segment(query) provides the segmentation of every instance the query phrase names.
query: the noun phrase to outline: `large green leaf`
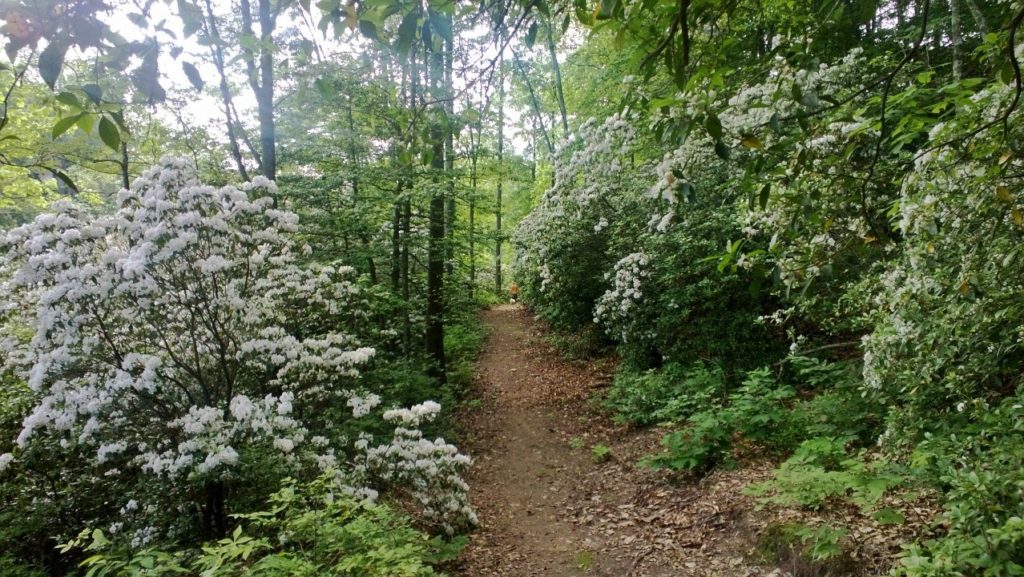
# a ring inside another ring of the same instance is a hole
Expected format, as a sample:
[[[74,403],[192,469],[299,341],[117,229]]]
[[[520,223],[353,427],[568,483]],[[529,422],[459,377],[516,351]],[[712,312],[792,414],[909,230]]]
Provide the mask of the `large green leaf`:
[[[115,123],[105,116],[100,119],[99,126],[99,134],[102,141],[110,148],[115,151],[120,151],[121,140],[119,131]]]
[[[83,115],[83,112],[75,115],[64,117],[57,121],[54,125],[51,132],[52,138],[56,139],[76,124]]]
[[[39,71],[45,83],[52,89],[54,88],[63,66],[65,54],[67,50],[67,45],[59,41],[55,40],[50,42],[40,55],[39,60]]]
[[[416,39],[418,27],[419,14],[416,10],[405,15],[398,29],[397,47],[399,52],[404,55],[408,53]]]

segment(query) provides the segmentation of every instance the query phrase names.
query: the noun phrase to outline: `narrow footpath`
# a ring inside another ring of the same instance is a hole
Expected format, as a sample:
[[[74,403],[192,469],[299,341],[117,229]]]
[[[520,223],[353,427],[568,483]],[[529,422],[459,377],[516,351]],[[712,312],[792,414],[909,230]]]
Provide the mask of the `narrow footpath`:
[[[566,577],[580,575],[616,577],[664,577],[686,575],[768,575],[774,573],[747,564],[752,541],[747,519],[753,503],[739,492],[745,483],[767,474],[767,469],[750,471],[742,477],[714,474],[696,483],[674,483],[668,476],[635,466],[641,456],[658,450],[657,442],[664,430],[633,431],[613,423],[593,405],[594,394],[610,381],[611,363],[577,363],[566,360],[548,344],[538,323],[520,306],[502,305],[485,312],[482,318],[491,330],[477,369],[475,398],[463,416],[469,451],[474,460],[469,479],[481,524],[464,554],[457,573],[463,577]]]

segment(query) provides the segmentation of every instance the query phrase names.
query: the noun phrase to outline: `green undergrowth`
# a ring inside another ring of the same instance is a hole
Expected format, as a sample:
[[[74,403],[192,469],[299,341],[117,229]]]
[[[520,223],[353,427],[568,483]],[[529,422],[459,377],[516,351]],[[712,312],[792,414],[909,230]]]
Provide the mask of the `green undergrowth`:
[[[358,502],[337,489],[331,474],[303,485],[287,478],[279,491],[271,495],[264,510],[234,516],[239,523],[231,534],[221,539],[204,543],[197,549],[163,549],[158,543],[131,549],[112,541],[101,529],[87,530],[63,546],[64,552],[80,551],[86,556],[80,565],[89,577],[183,576],[192,577],[276,577],[280,576],[379,577],[421,577],[439,574],[435,567],[452,560],[466,543],[466,538],[447,540],[429,536],[411,525],[405,516],[386,506]]]
[[[860,522],[881,526],[906,523],[904,512],[886,497],[895,497],[898,502],[912,501],[920,489],[942,495],[941,510],[931,525],[914,528],[932,537],[906,544],[892,571],[894,575],[934,577],[956,575],[1024,575],[1024,396],[1019,392],[994,404],[978,399],[924,422],[910,412],[896,410],[864,391],[857,363],[792,356],[777,365],[747,372],[740,384],[730,387],[719,366],[703,363],[686,366],[671,364],[647,372],[622,368],[601,400],[619,422],[642,426],[658,424],[674,429],[662,438],[663,450],[642,460],[645,466],[700,476],[717,467],[732,467],[749,457],[774,456],[782,461],[770,479],[747,487],[745,492],[757,499],[759,506],[793,508],[813,513],[842,510],[856,512]],[[799,575],[860,575],[848,561],[852,543],[844,526],[782,526],[772,526],[757,543],[760,559]]]

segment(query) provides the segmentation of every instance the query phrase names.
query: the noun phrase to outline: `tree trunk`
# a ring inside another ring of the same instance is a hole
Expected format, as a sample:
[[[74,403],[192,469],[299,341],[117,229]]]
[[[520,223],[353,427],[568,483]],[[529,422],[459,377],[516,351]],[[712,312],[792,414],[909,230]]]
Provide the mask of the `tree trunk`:
[[[128,146],[126,141],[122,140],[120,146],[121,159],[119,164],[121,173],[123,189],[129,189],[131,184],[130,179]]]
[[[976,0],[966,0],[966,3],[972,15],[976,26],[976,30],[982,34],[984,34],[990,31],[987,20],[975,1]]]
[[[962,47],[961,24],[959,0],[949,0],[950,16],[950,35],[952,47],[952,69],[954,80],[960,80],[962,76],[962,57],[961,53]]]
[[[210,44],[209,48],[212,59],[219,75],[219,87],[225,115],[225,123],[229,146],[229,150],[235,162],[241,177],[245,182],[250,180],[247,170],[245,166],[236,134],[232,114],[233,108],[232,97],[225,69],[226,66],[222,47],[223,43],[219,31],[211,0],[205,0],[207,17],[204,21],[207,33],[213,41]]]
[[[454,116],[453,75],[453,62],[454,54],[453,37],[445,40],[444,69],[444,84],[443,89],[445,101],[444,109],[445,113],[444,165],[445,175],[448,184],[446,193],[445,214],[445,273],[450,277],[454,274],[456,257],[455,253],[456,197],[454,171],[454,134],[451,129],[450,124]],[[445,16],[450,30],[453,24],[451,16]]]
[[[263,175],[270,180],[276,180],[276,139],[274,115],[274,81],[273,54],[268,47],[273,45],[273,39],[272,35],[275,25],[275,18],[271,11],[270,0],[259,0],[259,15],[261,31],[260,75],[261,85],[257,95],[261,147],[263,159]]]
[[[562,76],[557,56],[553,28],[548,18],[543,19],[547,30],[547,43],[548,47],[555,79],[555,90],[561,116],[561,122],[563,130],[563,139],[568,138],[569,130],[567,116],[567,110],[564,96],[563,87]]]
[[[242,53],[246,64],[248,80],[257,102],[257,111],[260,135],[260,145],[262,161],[261,173],[270,180],[276,180],[276,140],[273,104],[274,84],[273,53],[268,47],[273,45],[273,34],[276,16],[271,9],[271,0],[258,0],[258,15],[260,26],[260,47],[258,56],[253,50],[243,47]],[[255,37],[250,0],[240,0],[240,12],[243,36]]]
[[[504,102],[505,98],[504,81],[504,72],[503,53],[499,57],[498,117],[497,152],[497,180],[495,201],[496,229],[494,256],[495,292],[498,296],[502,295],[503,286],[502,273],[502,246],[503,242],[502,219],[502,199],[504,175]]]
[[[225,502],[225,487],[221,481],[209,481],[204,484],[205,503],[202,509],[202,525],[205,536],[209,539],[218,539],[227,534],[227,516]]]
[[[446,381],[446,363],[444,347],[444,303],[445,233],[445,187],[441,186],[446,166],[445,153],[448,125],[445,120],[446,106],[445,101],[446,91],[444,70],[445,66],[444,44],[435,48],[431,33],[426,33],[423,38],[428,51],[428,75],[430,95],[435,104],[430,127],[430,136],[433,155],[430,163],[435,184],[432,190],[429,206],[427,284],[425,347],[428,357],[432,360],[431,375],[441,383]]]

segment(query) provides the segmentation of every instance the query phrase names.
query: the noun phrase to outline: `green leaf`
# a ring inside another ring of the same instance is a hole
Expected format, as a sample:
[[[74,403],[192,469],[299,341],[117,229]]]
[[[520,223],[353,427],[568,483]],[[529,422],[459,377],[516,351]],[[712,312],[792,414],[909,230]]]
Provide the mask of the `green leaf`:
[[[726,160],[730,159],[731,149],[720,140],[716,140],[714,145],[715,153],[721,158]]]
[[[753,135],[744,135],[741,140],[741,145],[749,149],[762,149],[763,145],[757,137]]]
[[[109,118],[117,125],[119,129],[122,134],[131,134],[127,127],[124,120],[123,113],[120,111],[113,111],[108,113]]]
[[[130,13],[126,15],[130,21],[140,28],[144,29],[148,29],[148,22],[143,14],[137,13]]]
[[[95,124],[95,115],[91,114],[82,114],[78,120],[77,125],[80,130],[85,133],[91,133]]]
[[[374,23],[367,20],[360,19],[357,26],[362,35],[372,40],[380,41],[380,38],[378,34],[376,25]]]
[[[178,0],[177,2],[179,15],[183,23],[183,30],[186,37],[190,37],[201,29],[203,24],[203,14],[200,8],[196,5],[186,0]]]
[[[111,149],[118,152],[120,149],[121,140],[119,131],[115,123],[105,116],[101,118],[99,125],[99,134],[102,141]]]
[[[142,64],[133,72],[131,79],[135,87],[151,102],[163,102],[166,98],[166,92],[159,82],[158,55],[158,51],[154,46],[143,58]]]
[[[317,78],[314,82],[314,87],[317,91],[321,97],[328,98],[336,94],[331,85],[326,79],[322,78]]]
[[[709,135],[716,141],[720,141],[723,135],[723,128],[720,119],[714,113],[709,113],[705,123],[705,127]]]
[[[443,15],[436,13],[431,13],[429,18],[431,29],[445,40],[449,42],[453,41],[453,34],[450,21]]]
[[[619,5],[619,0],[599,0],[596,15],[596,20],[604,20],[613,18],[616,11]]]
[[[67,92],[61,92],[56,96],[56,100],[61,103],[75,108],[80,110],[83,108],[80,101],[73,93]]]
[[[818,97],[815,92],[811,91],[803,94],[803,96],[800,101],[803,105],[809,108],[816,109],[820,106],[820,102]]]
[[[538,30],[538,26],[537,22],[533,22],[530,26],[528,30],[525,38],[525,42],[528,48],[532,48],[535,44]]]
[[[399,26],[398,31],[397,47],[400,54],[404,55],[408,53],[416,39],[419,16],[418,12],[411,12],[406,14]]]
[[[52,138],[56,139],[77,123],[84,113],[80,113],[80,114],[64,117],[57,121],[54,125],[51,132]]]
[[[62,69],[67,46],[61,42],[55,40],[50,42],[40,55],[39,60],[39,71],[45,83],[53,90]]]
[[[192,64],[186,61],[182,61],[182,67],[184,72],[190,83],[198,90],[202,90],[205,84],[197,68]]]
[[[759,194],[759,204],[761,209],[764,210],[766,207],[769,199],[771,184],[767,182],[762,188]]]
[[[901,524],[905,522],[905,516],[897,510],[892,508],[882,508],[871,515],[875,521],[881,525],[886,525]]]
[[[99,85],[95,84],[87,84],[83,86],[82,85],[82,89],[93,103],[100,104],[102,100],[102,89]]]

